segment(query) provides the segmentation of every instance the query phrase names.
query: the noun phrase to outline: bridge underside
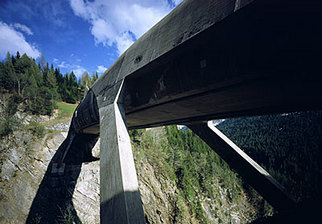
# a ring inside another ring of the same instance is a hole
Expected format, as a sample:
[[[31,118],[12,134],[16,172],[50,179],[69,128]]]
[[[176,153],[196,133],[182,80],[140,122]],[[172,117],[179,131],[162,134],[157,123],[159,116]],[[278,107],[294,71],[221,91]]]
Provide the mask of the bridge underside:
[[[240,149],[211,128],[204,126],[204,121],[213,119],[308,110],[322,110],[322,78],[320,65],[322,48],[322,3],[317,1],[252,1],[217,0],[199,1],[187,0],[141,38],[124,53],[100,78],[93,86],[87,97],[79,106],[75,114],[75,127],[79,132],[101,134],[101,223],[116,219],[116,214],[121,214],[127,224],[133,217],[134,223],[144,222],[137,182],[127,129],[151,127],[172,124],[186,124],[216,150],[226,161],[276,207],[281,211],[293,206],[294,202],[271,176],[260,169],[256,163],[242,153]],[[78,122],[81,118],[90,120],[89,124]],[[95,102],[95,107],[86,105]]]
[[[269,1],[257,1],[234,13],[223,20],[180,45],[171,51],[143,67],[125,79],[124,98],[124,104],[128,128],[138,128],[206,120],[242,116],[248,116],[272,113],[281,113],[294,111],[322,109],[322,78],[320,64],[322,48],[322,32],[319,31],[322,26],[322,4],[297,2],[290,3],[273,3]]]

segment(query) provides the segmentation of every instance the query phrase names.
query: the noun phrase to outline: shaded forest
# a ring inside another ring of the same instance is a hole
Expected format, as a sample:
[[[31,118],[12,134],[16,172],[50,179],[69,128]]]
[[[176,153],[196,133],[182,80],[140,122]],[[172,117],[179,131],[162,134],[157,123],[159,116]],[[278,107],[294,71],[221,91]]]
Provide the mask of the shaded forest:
[[[310,199],[321,200],[322,196],[321,190],[322,186],[322,111],[309,111],[307,112],[300,112],[276,115],[271,115],[243,118],[239,118],[226,120],[217,126],[226,135],[257,162],[264,167],[275,178],[288,189],[288,190],[297,200],[301,201]]]
[[[280,182],[300,202],[311,200],[317,201],[322,199],[322,195],[320,191],[322,187],[322,111],[310,111],[285,114],[271,115],[242,118],[228,119],[220,123],[217,127]],[[178,201],[187,204],[189,208],[189,214],[197,219],[201,223],[210,222],[202,206],[206,198],[211,198],[216,205],[221,204],[219,199],[218,186],[226,190],[229,203],[239,203],[246,194],[255,212],[243,211],[247,214],[251,214],[248,221],[274,214],[273,208],[265,201],[246,183],[209,147],[201,139],[188,129],[179,130],[176,126],[166,126],[165,131],[166,141],[160,142],[158,148],[155,142],[161,141],[155,138],[162,138],[161,134],[154,136],[143,130],[134,130],[130,132],[135,148],[138,152],[137,159],[143,153],[158,172],[174,181],[179,191]],[[185,207],[178,203],[174,222],[179,222],[184,218],[182,214],[186,214]],[[218,215],[222,221],[227,220],[224,215]],[[220,214],[220,210],[215,210],[215,214]]]

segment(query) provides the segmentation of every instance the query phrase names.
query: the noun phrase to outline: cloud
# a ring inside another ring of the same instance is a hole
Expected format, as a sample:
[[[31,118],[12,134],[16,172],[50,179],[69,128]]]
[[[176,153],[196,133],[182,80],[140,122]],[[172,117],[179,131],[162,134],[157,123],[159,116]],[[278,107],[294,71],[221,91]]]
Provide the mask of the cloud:
[[[78,79],[79,78],[80,78],[82,74],[86,71],[88,71],[86,69],[81,66],[77,65],[74,66],[76,67],[72,69],[72,70]]]
[[[27,42],[23,34],[12,27],[3,22],[0,21],[0,34],[1,32],[0,39],[0,58],[5,58],[7,52],[14,54],[18,51],[19,51],[21,55],[25,53],[29,56],[35,58],[39,57],[40,55],[40,51],[33,45]]]
[[[183,0],[173,0],[173,4],[175,5],[179,5],[182,1]]]
[[[98,65],[100,66],[97,66],[97,72],[100,74],[106,71],[108,69],[102,65]]]
[[[53,62],[56,64],[60,63],[59,62],[59,59],[55,58],[53,58]]]
[[[72,65],[67,63],[64,61],[62,61],[58,66],[58,67],[63,68],[71,68],[72,66]]]
[[[153,1],[147,0],[125,0],[121,1],[103,0],[90,1],[78,0],[70,0],[70,5],[75,15],[80,17],[87,21],[91,24],[90,31],[93,36],[94,36],[95,44],[103,44],[103,46],[108,47],[115,46],[120,54],[122,53],[137,39],[168,13],[171,9],[173,7],[181,1],[179,0],[170,1],[164,0],[157,0]]]
[[[85,68],[79,65],[75,64],[71,64],[67,63],[64,61],[62,61],[60,62],[59,59],[55,58],[53,60],[54,63],[58,64],[59,62],[61,63],[57,66],[61,69],[64,69],[71,72],[73,71],[77,78],[80,78],[82,74],[86,71],[88,71]]]
[[[30,28],[25,25],[18,23],[16,23],[12,25],[13,27],[23,32],[24,32],[29,35],[33,35],[33,33]]]

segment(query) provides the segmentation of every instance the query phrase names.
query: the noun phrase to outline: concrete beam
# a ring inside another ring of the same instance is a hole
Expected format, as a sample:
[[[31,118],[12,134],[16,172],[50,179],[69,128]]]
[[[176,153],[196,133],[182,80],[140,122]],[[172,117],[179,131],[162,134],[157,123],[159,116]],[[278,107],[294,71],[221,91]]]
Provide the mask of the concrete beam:
[[[115,98],[113,103],[99,108],[100,122],[100,203],[100,213],[101,223],[145,223],[144,215],[141,198],[139,193],[137,177],[132,152],[130,139],[127,128],[122,104],[117,103],[122,84]]]
[[[96,97],[99,108],[113,103],[115,92],[124,79],[124,96],[123,103],[127,119],[127,124],[130,129],[151,127],[195,121],[202,121],[234,117],[312,110],[322,110],[322,77],[320,73],[320,53],[322,49],[322,32],[318,32],[322,24],[322,2],[314,0],[289,0],[281,1],[259,0],[206,0],[200,1],[186,0],[139,39],[96,81],[91,90]],[[81,132],[95,134],[99,132],[99,124],[92,123]],[[78,108],[83,111],[88,106],[83,106]]]
[[[244,152],[235,144],[216,128],[214,126],[211,121],[207,123],[202,123],[190,124],[186,125],[195,133],[207,143],[218,155],[227,162],[229,166],[233,169],[249,184],[259,193],[275,208],[280,211],[287,211],[294,210],[296,206],[295,201],[292,196],[288,194],[285,188],[278,182],[267,172]]]

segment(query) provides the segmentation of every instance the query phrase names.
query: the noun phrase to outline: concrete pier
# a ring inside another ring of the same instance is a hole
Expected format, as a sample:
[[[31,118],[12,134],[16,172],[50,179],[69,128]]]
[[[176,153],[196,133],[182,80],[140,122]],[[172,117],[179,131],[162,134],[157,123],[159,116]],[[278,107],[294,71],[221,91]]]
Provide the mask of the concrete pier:
[[[117,103],[119,93],[118,93],[114,102],[99,109],[100,119],[100,191],[100,213],[101,223],[111,223],[115,224],[120,223],[145,223],[141,199],[139,194],[137,177],[133,157],[130,140],[127,128],[123,109],[122,105]]]

